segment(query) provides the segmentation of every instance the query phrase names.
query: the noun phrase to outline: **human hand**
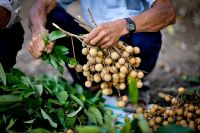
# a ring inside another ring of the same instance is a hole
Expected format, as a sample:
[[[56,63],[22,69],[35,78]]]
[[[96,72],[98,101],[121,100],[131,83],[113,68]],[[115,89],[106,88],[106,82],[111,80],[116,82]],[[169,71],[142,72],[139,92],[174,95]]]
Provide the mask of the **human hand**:
[[[45,33],[46,33],[48,37],[48,33],[45,28],[41,28],[44,29],[39,32],[32,32],[32,40],[28,46],[27,48],[30,53],[33,57],[38,58],[42,55],[43,52],[51,53],[53,49],[55,42],[49,42],[49,44],[45,46],[45,44],[43,40],[42,34]]]
[[[91,45],[100,46],[102,48],[109,48],[119,40],[121,36],[127,34],[128,32],[126,28],[126,21],[124,19],[121,19],[110,22],[104,23],[99,25],[95,28],[88,34],[84,37],[86,37],[84,40],[85,43]]]
[[[0,7],[0,29],[4,28],[9,22],[11,17],[11,15],[10,11],[9,11],[3,7],[1,5]]]

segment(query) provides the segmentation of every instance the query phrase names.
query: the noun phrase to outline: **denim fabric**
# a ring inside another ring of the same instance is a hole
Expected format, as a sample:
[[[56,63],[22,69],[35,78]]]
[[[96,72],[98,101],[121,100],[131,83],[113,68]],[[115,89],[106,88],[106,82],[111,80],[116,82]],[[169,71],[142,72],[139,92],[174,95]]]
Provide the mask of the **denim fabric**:
[[[22,47],[23,41],[24,41],[23,34],[24,36],[24,31],[20,22],[18,22],[11,26],[11,28],[7,29],[0,30],[0,62],[3,66],[6,72],[7,70],[8,72],[9,68],[10,68],[14,66],[16,62],[16,56],[18,52]]]
[[[131,45],[140,47],[141,51],[141,52],[138,56],[141,58],[142,62],[138,69],[140,69],[147,72],[151,72],[155,65],[158,57],[161,46],[162,41],[161,38],[161,33],[159,32],[150,33],[144,32],[146,33],[136,33],[127,35],[122,37],[121,39],[127,43]],[[55,30],[55,28],[51,25],[52,21],[64,29],[70,32],[77,34],[83,34],[88,32],[79,26],[75,21],[74,23],[74,18],[65,12],[65,10],[59,7],[56,7],[50,14],[48,18],[47,27],[50,31]],[[75,49],[77,59],[80,63],[81,64],[85,64],[86,60],[85,56],[81,54],[82,45],[78,40],[74,39]],[[68,39],[61,39],[57,41],[57,44],[63,44],[67,47],[68,47],[70,52],[68,56],[73,57],[72,50],[71,41],[70,43],[70,38],[66,38]],[[86,79],[81,75],[78,76],[81,78],[77,78],[77,75],[74,69],[69,69],[72,75],[75,80],[76,81],[80,83],[84,81]]]

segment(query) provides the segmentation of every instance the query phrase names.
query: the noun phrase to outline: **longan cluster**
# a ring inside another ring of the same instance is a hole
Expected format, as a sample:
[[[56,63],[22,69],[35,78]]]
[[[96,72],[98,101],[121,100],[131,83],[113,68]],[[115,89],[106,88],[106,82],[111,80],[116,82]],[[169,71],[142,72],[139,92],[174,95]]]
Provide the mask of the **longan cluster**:
[[[193,129],[197,131],[200,131],[200,107],[199,105],[195,105],[191,103],[184,102],[184,101],[175,97],[169,96],[171,95],[166,95],[164,99],[165,99],[166,102],[171,102],[172,106],[170,107],[162,107],[156,104],[154,104],[152,108],[150,108],[147,112],[147,110],[141,107],[139,107],[136,109],[136,113],[134,113],[133,117],[136,118],[137,118],[137,113],[142,113],[145,119],[147,119],[149,126],[155,132],[159,127],[164,126],[170,124],[175,124],[180,125],[184,127],[188,127]],[[184,93],[185,89],[183,87],[179,87],[181,88],[178,88],[178,95],[182,95]]]
[[[133,47],[126,44],[121,41],[119,41],[116,45],[108,49],[102,49],[98,47],[87,46],[82,48],[82,54],[86,56],[87,58],[87,63],[82,66],[80,65],[75,66],[75,70],[78,72],[83,72],[83,74],[87,79],[86,83],[85,81],[85,86],[89,88],[94,84],[92,83],[100,84],[100,88],[102,89],[102,93],[105,95],[111,95],[113,92],[112,88],[114,87],[115,88],[119,90],[124,90],[127,86],[127,84],[126,84],[128,76],[135,78],[137,81],[137,87],[140,88],[144,85],[143,84],[141,80],[144,76],[144,75],[143,71],[137,70],[135,69],[140,65],[141,61],[142,60],[138,57],[135,56],[140,53],[140,49],[137,47]],[[119,107],[123,107],[125,105],[125,101],[121,98],[118,104]],[[72,69],[72,66],[68,66],[71,67]]]

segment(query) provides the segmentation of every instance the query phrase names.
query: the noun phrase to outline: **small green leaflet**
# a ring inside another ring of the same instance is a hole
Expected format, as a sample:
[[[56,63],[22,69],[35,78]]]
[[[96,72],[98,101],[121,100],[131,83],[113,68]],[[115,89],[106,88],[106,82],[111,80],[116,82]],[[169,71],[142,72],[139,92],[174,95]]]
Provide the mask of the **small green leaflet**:
[[[41,108],[41,113],[44,119],[48,120],[51,126],[55,128],[57,128],[57,123],[53,122],[53,121],[47,113],[42,109]]]
[[[82,109],[84,107],[80,106],[77,110],[72,112],[68,114],[67,113],[67,117],[73,117],[79,113]]]
[[[96,126],[82,126],[80,127],[79,125],[77,128],[76,126],[76,131],[79,133],[102,133],[100,128]]]
[[[136,79],[135,79],[131,77],[128,78],[128,83],[129,93],[130,99],[133,104],[137,104],[139,92],[137,86],[136,85],[136,81],[137,83]]]
[[[1,64],[0,62],[0,78],[2,81],[5,86],[6,84],[6,76],[2,65]]]
[[[98,123],[98,124],[102,125],[103,123],[103,118],[101,113],[98,108],[94,107],[90,107],[88,110],[88,113],[94,116],[94,117]]]
[[[61,31],[57,30],[55,31],[53,31],[50,33],[48,39],[49,37],[49,41],[54,41],[58,39],[66,37],[66,34]]]
[[[84,105],[82,101],[78,98],[75,96],[71,94],[68,96],[71,96],[69,97],[79,105],[83,107],[84,107]]]
[[[11,129],[14,124],[15,124],[16,120],[17,119],[13,120],[13,118],[12,118],[9,123],[10,124],[6,127],[6,131],[10,129],[10,127]]]

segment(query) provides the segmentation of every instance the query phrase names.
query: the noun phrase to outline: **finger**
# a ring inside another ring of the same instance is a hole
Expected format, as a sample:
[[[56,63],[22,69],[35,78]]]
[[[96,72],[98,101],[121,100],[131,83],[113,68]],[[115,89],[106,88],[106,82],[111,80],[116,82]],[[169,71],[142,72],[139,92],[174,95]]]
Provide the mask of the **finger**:
[[[105,37],[101,40],[98,42],[97,46],[100,46],[109,42],[110,41],[110,37],[107,36]]]
[[[113,43],[112,44],[109,40],[109,42],[105,43],[107,44],[101,45],[101,48],[104,48],[102,49],[106,48],[106,49],[111,47]]]
[[[29,50],[31,54],[34,58],[39,58],[42,54],[42,52],[37,50],[35,47],[33,40],[29,45]]]
[[[89,44],[90,41],[97,36],[99,32],[99,28],[96,28],[94,29],[88,34],[84,40],[85,43],[88,44]]]
[[[50,42],[48,45],[47,54],[48,52],[48,54],[52,52],[55,42]]]
[[[104,38],[107,34],[107,32],[105,31],[101,31],[98,35],[89,42],[90,45],[95,45]]]

